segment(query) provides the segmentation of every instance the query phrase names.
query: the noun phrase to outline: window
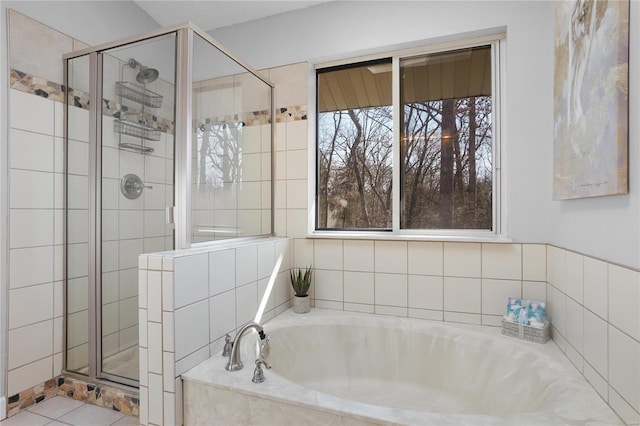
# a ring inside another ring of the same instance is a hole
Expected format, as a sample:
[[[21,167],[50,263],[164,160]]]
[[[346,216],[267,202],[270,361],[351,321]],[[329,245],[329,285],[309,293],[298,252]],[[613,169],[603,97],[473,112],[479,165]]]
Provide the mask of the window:
[[[496,127],[497,55],[491,53],[499,46],[496,41],[453,50],[397,56],[317,70],[317,127],[316,230],[382,231],[400,234],[450,233],[454,234],[499,233],[498,208],[499,168],[497,162]]]

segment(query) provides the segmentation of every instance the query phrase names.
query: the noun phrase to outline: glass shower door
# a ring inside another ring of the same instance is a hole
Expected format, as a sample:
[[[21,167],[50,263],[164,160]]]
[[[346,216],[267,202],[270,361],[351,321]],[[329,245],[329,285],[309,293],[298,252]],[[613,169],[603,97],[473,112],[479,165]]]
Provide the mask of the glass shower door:
[[[176,36],[171,34],[102,52],[102,138],[100,150],[102,199],[100,213],[101,247],[101,290],[99,295],[101,311],[100,332],[101,377],[117,376],[117,381],[139,381],[138,334],[138,258],[140,254],[174,249],[174,229],[166,221],[166,208],[173,205],[174,162],[175,68]]]

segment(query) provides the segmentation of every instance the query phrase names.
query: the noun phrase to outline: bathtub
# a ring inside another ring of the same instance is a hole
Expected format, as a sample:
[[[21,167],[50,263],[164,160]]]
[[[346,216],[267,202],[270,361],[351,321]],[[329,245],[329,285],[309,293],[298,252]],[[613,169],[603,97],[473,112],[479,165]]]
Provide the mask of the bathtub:
[[[563,424],[622,424],[620,420],[569,362],[552,342],[542,345],[502,336],[498,328],[457,325],[446,323],[318,309],[313,309],[311,313],[302,315],[287,311],[264,325],[265,330],[271,337],[271,352],[267,359],[272,368],[265,371],[266,382],[259,384],[252,383],[257,337],[248,334],[243,338],[242,357],[245,367],[239,372],[227,372],[224,368],[226,361],[219,353],[184,374],[183,379],[185,425],[234,424],[401,424],[416,425],[479,424],[540,425]]]

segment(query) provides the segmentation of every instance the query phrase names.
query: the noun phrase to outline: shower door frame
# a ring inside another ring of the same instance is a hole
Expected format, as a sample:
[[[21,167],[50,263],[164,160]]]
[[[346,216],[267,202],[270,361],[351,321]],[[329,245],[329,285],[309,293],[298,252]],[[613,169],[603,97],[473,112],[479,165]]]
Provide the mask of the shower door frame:
[[[176,36],[174,127],[174,153],[173,206],[167,208],[167,217],[174,225],[174,250],[211,243],[192,243],[190,205],[191,207],[192,103],[193,87],[192,74],[194,33],[199,36],[271,88],[271,119],[271,235],[275,235],[275,101],[274,84],[229,51],[205,32],[190,22],[183,24],[164,28],[84,49],[63,55],[64,88],[65,100],[63,132],[64,149],[66,154],[68,139],[68,61],[84,56],[89,55],[89,83],[90,89],[89,130],[89,266],[88,275],[89,297],[88,337],[89,351],[89,371],[87,375],[67,370],[67,211],[67,158],[65,154],[65,169],[63,191],[63,208],[65,213],[63,223],[63,341],[63,374],[95,383],[104,383],[129,389],[139,388],[139,381],[104,372],[102,368],[102,317],[101,294],[96,283],[102,283],[102,240],[101,236],[102,186],[102,115],[103,73],[102,60],[104,51],[171,34]],[[235,240],[248,240],[256,237],[242,237]]]

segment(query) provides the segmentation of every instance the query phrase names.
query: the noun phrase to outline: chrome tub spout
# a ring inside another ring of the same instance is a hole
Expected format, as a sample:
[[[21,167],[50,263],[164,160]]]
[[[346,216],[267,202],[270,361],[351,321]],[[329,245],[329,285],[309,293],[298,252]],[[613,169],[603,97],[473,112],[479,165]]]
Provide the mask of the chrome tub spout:
[[[255,329],[258,333],[261,340],[261,346],[260,350],[262,354],[268,352],[269,339],[262,327],[259,323],[252,321],[245,324],[240,328],[235,337],[232,344],[232,348],[229,356],[229,360],[225,368],[228,371],[236,371],[242,369],[243,365],[240,354],[240,345],[241,339],[245,332],[250,329]]]

